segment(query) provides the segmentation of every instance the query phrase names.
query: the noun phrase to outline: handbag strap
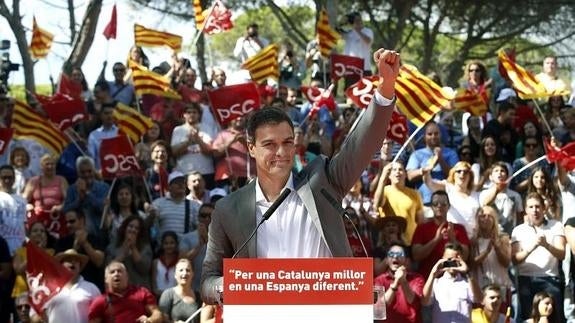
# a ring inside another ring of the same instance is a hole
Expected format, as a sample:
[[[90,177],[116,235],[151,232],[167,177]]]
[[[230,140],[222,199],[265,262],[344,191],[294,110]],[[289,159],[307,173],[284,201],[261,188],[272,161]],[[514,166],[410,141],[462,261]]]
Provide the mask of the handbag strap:
[[[184,233],[188,233],[189,232],[190,222],[190,202],[186,197],[185,200],[185,217],[184,222],[185,220],[184,227]]]

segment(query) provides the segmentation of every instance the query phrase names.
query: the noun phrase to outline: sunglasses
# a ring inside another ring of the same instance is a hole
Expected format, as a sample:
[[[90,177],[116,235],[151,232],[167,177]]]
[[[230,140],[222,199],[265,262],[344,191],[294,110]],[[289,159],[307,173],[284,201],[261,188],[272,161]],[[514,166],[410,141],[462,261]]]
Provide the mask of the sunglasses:
[[[116,72],[123,72],[127,70],[123,68],[122,68],[114,68],[113,71]]]
[[[535,144],[525,144],[525,147],[528,148],[535,148],[539,145]]]
[[[3,176],[1,177],[0,178],[0,179],[5,180],[13,180],[14,178],[14,176]]]
[[[204,213],[205,212],[200,212],[199,215],[199,217],[206,218],[211,216],[211,213],[206,212]]]
[[[469,172],[469,170],[465,169],[461,169],[453,171],[458,174],[465,174]]]
[[[387,253],[387,257],[392,258],[400,258],[405,257],[405,253],[402,251],[388,251]]]
[[[20,304],[22,305],[18,305],[15,307],[19,310],[28,309],[30,309],[30,305],[28,304]]]

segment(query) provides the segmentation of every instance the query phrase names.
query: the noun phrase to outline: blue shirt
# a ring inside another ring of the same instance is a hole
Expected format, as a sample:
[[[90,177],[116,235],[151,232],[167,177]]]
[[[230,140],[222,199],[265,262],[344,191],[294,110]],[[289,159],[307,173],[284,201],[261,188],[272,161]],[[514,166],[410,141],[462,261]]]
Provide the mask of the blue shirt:
[[[100,171],[100,146],[103,139],[113,138],[118,135],[118,128],[115,124],[111,128],[107,129],[100,127],[96,129],[89,134],[88,141],[88,151],[90,155],[94,160],[96,169]]]
[[[113,99],[122,103],[126,105],[130,106],[134,100],[135,92],[134,88],[132,84],[118,84],[112,81],[113,82],[108,82],[109,88],[109,93]]]
[[[433,150],[427,147],[414,151],[409,158],[406,168],[407,171],[418,169],[426,166],[428,161],[434,154]],[[451,168],[459,161],[457,153],[453,149],[442,147],[441,152],[443,158]],[[432,191],[421,181],[415,184],[422,197],[423,204],[427,204],[431,202]],[[446,179],[439,163],[437,163],[431,172],[431,177],[434,179],[441,180]]]
[[[63,211],[64,213],[70,210],[81,208],[84,213],[86,220],[86,227],[88,232],[96,236],[100,236],[100,226],[105,200],[108,192],[110,188],[108,184],[102,181],[94,180],[89,188],[85,197],[81,201],[76,184],[69,186],[67,191],[66,198],[64,202]]]

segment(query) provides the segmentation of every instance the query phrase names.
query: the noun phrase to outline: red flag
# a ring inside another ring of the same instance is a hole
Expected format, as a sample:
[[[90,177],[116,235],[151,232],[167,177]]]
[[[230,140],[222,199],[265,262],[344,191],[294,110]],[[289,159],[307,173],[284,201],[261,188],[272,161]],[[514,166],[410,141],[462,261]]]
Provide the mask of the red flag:
[[[312,107],[309,112],[309,117],[312,118],[319,112],[322,107],[326,107],[329,111],[333,111],[337,109],[337,104],[332,94],[332,91],[335,85],[332,83],[327,90],[323,90],[320,95],[316,97],[313,101]]]
[[[72,273],[66,268],[59,263],[51,256],[42,250],[32,242],[26,242],[27,261],[26,272],[30,303],[36,312],[41,314],[46,303],[61,291],[60,290],[72,279]]]
[[[346,96],[351,99],[354,104],[361,108],[367,108],[367,107],[371,101],[375,91],[379,83],[379,76],[369,76],[361,79],[356,83],[349,87],[345,92]]]
[[[3,154],[7,147],[8,147],[13,135],[14,129],[10,128],[0,128],[0,155]]]
[[[311,103],[315,102],[325,91],[325,89],[317,87],[301,86],[300,89],[305,98]]]
[[[35,96],[42,106],[42,108],[46,113],[48,117],[59,129],[63,131],[69,127],[87,119],[87,114],[84,102],[79,98],[75,98],[65,94],[57,93],[53,96],[47,96],[36,94]]]
[[[387,134],[387,138],[388,138],[400,144],[404,143],[408,137],[407,118],[403,115],[397,112],[398,111],[393,111],[393,112],[389,128]]]
[[[114,4],[112,11],[110,20],[106,26],[103,32],[103,34],[107,40],[111,39],[116,39],[117,31],[117,15],[116,4]]]
[[[247,83],[222,87],[217,89],[207,91],[210,102],[216,118],[220,125],[224,126],[229,122],[237,118],[247,114],[252,111],[260,108],[260,95],[256,86],[252,81],[251,83]]]
[[[134,150],[127,136],[117,136],[115,137],[102,140],[100,151],[100,161],[102,173],[102,177],[105,179],[112,179],[117,177],[130,176],[142,176],[142,171],[134,153]]]
[[[233,24],[231,20],[232,12],[224,6],[224,5],[221,1],[217,0],[214,4],[209,15],[205,21],[205,25],[203,29],[203,32],[209,35],[211,35],[223,32],[229,30],[233,28]]]
[[[344,55],[332,54],[331,57],[331,78],[337,80],[343,77],[353,76],[356,75],[359,77],[363,77],[363,69],[364,63],[362,58]]]
[[[575,169],[575,142],[572,142],[558,149],[553,147],[547,139],[544,143],[545,145],[546,155],[547,159],[550,163],[557,162],[568,171]]]
[[[70,79],[65,73],[61,73],[60,78],[56,92],[57,93],[68,95],[74,98],[81,98],[82,90],[82,86],[81,84]]]

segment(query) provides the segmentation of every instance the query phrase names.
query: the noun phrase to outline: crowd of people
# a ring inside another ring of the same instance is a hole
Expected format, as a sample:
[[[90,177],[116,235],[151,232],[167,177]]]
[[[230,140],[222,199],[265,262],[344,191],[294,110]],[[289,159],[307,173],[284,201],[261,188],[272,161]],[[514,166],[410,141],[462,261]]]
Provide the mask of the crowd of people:
[[[205,90],[226,86],[226,70],[213,67],[211,78],[196,89],[197,75],[189,60],[174,54],[170,62],[150,69],[171,79],[182,100],[135,93],[128,62],[113,63],[113,82],[100,78],[90,91],[80,68],[73,68],[70,79],[81,84],[89,118],[74,126],[75,143],[56,155],[32,140],[14,140],[0,159],[0,322],[22,322],[182,322],[201,308],[197,322],[213,322],[216,309],[213,300],[202,299],[201,278],[212,216],[216,202],[248,184],[256,175],[257,165],[250,154],[244,116],[236,119],[223,128],[216,124]],[[388,322],[502,322],[511,315],[518,322],[565,322],[573,317],[575,267],[571,265],[575,248],[575,221],[571,210],[575,205],[575,172],[544,160],[516,173],[545,153],[544,144],[548,137],[556,149],[575,141],[575,111],[564,96],[550,96],[540,115],[531,102],[521,101],[508,84],[495,86],[484,64],[475,60],[466,65],[461,87],[481,94],[490,104],[490,112],[481,117],[446,109],[426,124],[421,137],[415,139],[409,152],[396,157],[399,145],[385,138],[359,177],[339,179],[354,184],[341,202],[350,222],[341,218],[354,257],[374,257],[374,283],[385,286]],[[263,106],[283,110],[293,125],[294,173],[301,170],[321,156],[354,158],[344,144],[360,111],[354,105],[332,111],[322,108],[314,117],[307,117],[313,103],[302,102],[299,86],[308,78],[313,86],[324,87],[327,74],[315,40],[310,43],[302,60],[288,43],[280,56],[281,78],[272,92],[261,93]],[[113,114],[119,101],[152,118],[154,124],[133,148],[144,174],[110,181],[101,179],[100,150],[101,140],[119,135]],[[25,238],[46,252],[73,273],[72,279],[40,314],[32,310],[27,295]],[[345,54],[364,58],[365,75],[372,73],[372,32],[356,14],[348,16],[350,30],[344,30]],[[258,26],[252,23],[236,44],[234,55],[243,62],[270,43],[258,34]],[[539,79],[555,91],[568,88],[557,76],[557,58],[547,57]],[[10,127],[11,97],[0,96],[0,126]],[[133,46],[128,58],[149,69],[151,65],[142,48]],[[223,226],[223,216],[217,220],[217,228]]]

